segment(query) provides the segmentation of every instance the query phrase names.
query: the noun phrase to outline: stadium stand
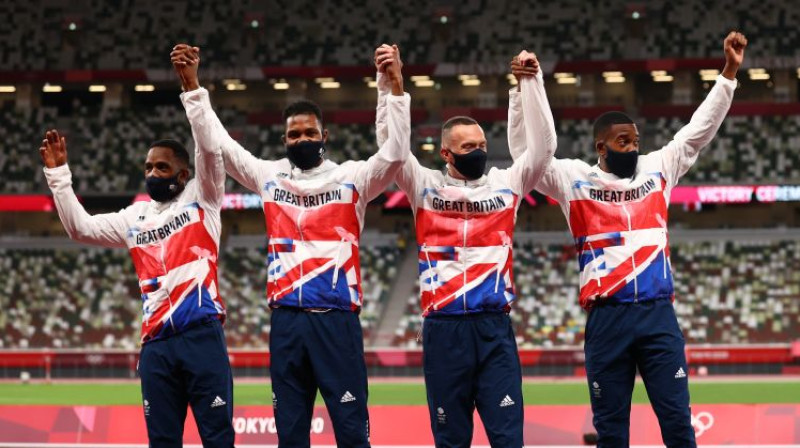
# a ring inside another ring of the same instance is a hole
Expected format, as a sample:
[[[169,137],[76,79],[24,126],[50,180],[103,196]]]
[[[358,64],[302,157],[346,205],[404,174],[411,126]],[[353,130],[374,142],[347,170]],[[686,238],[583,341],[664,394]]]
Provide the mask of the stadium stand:
[[[718,38],[732,29],[759,30],[759,38],[749,42],[752,55],[799,56],[797,28],[790,25],[800,21],[800,13],[791,0],[764,2],[749,0],[727,5],[711,5],[701,0],[657,1],[643,3],[609,0],[589,4],[575,0],[559,2],[558,8],[544,8],[534,3],[521,3],[510,0],[451,2],[429,2],[418,0],[396,3],[367,0],[315,2],[313,8],[302,2],[282,1],[263,3],[245,0],[197,5],[186,0],[165,2],[155,0],[85,1],[85,8],[43,0],[27,2],[5,2],[0,7],[5,20],[0,25],[0,34],[5,44],[0,51],[0,61],[6,70],[143,69],[163,66],[165,42],[190,41],[203,47],[208,66],[368,65],[373,48],[381,42],[397,42],[403,49],[406,62],[412,64],[451,62],[506,63],[509,49],[517,49],[523,44],[535,45],[542,60],[582,60],[682,58],[707,57],[719,51]],[[185,19],[175,24],[176,16]]]
[[[56,118],[54,110],[43,108],[31,113],[25,113],[8,108],[1,109],[2,118],[13,124],[6,144],[9,151],[0,155],[0,189],[10,193],[47,192],[37,158],[32,156],[46,126],[58,120],[69,140],[70,162],[74,177],[76,191],[87,193],[115,193],[143,191],[142,163],[147,143],[166,136],[173,136],[189,143],[191,133],[182,111],[169,106],[159,106],[149,110],[110,109],[96,115],[82,109],[73,120]],[[800,115],[783,116],[730,116],[724,122],[717,136],[682,180],[681,184],[718,183],[761,183],[768,182],[789,183],[800,180],[800,155],[790,149],[800,146]],[[280,138],[284,127],[280,125],[259,126],[243,124],[243,115],[234,109],[221,109],[223,122],[230,123],[229,132],[258,157],[272,159],[283,157],[285,151]],[[362,124],[331,124],[327,125],[330,137],[326,156],[334,161],[363,160],[375,153],[374,127]],[[596,163],[591,134],[592,120],[564,120],[557,121],[559,140],[557,158],[580,158],[592,164]],[[687,120],[673,117],[664,117],[645,121],[642,131],[642,149],[645,153],[665,145]],[[495,163],[506,165],[510,163],[507,147],[506,122],[483,123]],[[245,190],[229,177],[225,191],[240,192]],[[420,155],[434,166],[440,166],[438,153]]]
[[[36,150],[45,130],[58,125],[68,140],[69,161],[76,191],[80,193],[119,193],[144,191],[143,163],[149,143],[161,138],[173,138],[186,143],[192,149],[191,131],[182,108],[164,105],[146,109],[121,108],[95,109],[82,106],[69,116],[58,116],[54,108],[38,108],[27,112],[8,107],[0,109],[0,119],[9,124],[7,138],[2,147],[9,149],[0,153],[0,190],[9,193],[47,192]],[[272,159],[284,157],[285,150],[280,138],[285,128],[281,125],[258,126],[245,124],[245,114],[230,108],[220,108],[218,113],[231,134],[258,157]],[[332,123],[327,125],[329,136],[327,157],[334,161],[363,160],[376,152],[374,126],[358,124],[340,124]],[[246,191],[232,179],[227,179],[226,192]]]
[[[0,190],[10,193],[47,192],[35,152],[43,130],[58,125],[68,139],[70,165],[73,172],[76,191],[80,193],[118,193],[143,191],[142,163],[147,144],[159,138],[172,137],[191,144],[191,131],[180,107],[161,105],[150,108],[91,108],[80,105],[72,115],[59,116],[54,108],[36,108],[28,111],[9,107],[0,108],[0,119],[9,124],[0,159]],[[682,184],[791,182],[800,180],[800,156],[790,149],[800,145],[800,115],[748,116],[733,115],[726,118],[716,137],[682,180]],[[219,108],[219,115],[231,134],[258,157],[272,159],[283,157],[285,151],[280,138],[284,128],[281,124],[263,125],[247,124],[245,112],[232,108]],[[329,123],[328,158],[338,162],[366,159],[376,151],[374,127],[366,124]],[[592,139],[592,121],[587,119],[559,119],[556,126],[559,139],[557,157],[582,159],[592,164],[596,162]],[[641,120],[642,149],[645,153],[665,145],[686,122],[686,118],[659,117]],[[492,150],[491,157],[500,166],[509,164],[505,121],[482,123]],[[433,166],[441,166],[437,153],[417,155]],[[242,192],[244,188],[229,177],[225,191]]]

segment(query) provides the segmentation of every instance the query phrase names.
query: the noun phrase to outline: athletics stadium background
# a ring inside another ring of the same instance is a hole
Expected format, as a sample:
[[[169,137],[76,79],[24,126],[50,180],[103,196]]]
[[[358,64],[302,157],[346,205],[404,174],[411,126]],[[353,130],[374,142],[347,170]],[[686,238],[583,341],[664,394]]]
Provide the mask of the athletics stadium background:
[[[89,212],[117,211],[144,192],[142,166],[148,142],[168,136],[191,140],[168,55],[173,44],[185,41],[202,47],[201,77],[231,135],[261,158],[282,158],[280,111],[291,100],[307,96],[321,104],[330,133],[328,156],[337,161],[366,158],[375,151],[373,49],[382,42],[399,44],[405,64],[406,90],[412,94],[413,151],[426,165],[441,166],[437,153],[440,122],[453,115],[468,114],[479,120],[487,133],[491,165],[510,164],[505,134],[509,59],[525,47],[541,59],[559,137],[557,156],[592,160],[591,120],[604,110],[623,110],[636,118],[645,151],[659,148],[685,123],[723,65],[722,40],[730,29],[742,30],[749,40],[734,103],[718,135],[672,195],[670,229],[677,312],[688,344],[694,424],[700,445],[800,446],[800,45],[800,10],[791,0],[720,2],[694,0],[531,3],[506,0],[232,2],[43,0],[0,2],[0,130],[0,446],[145,446],[146,440],[136,373],[140,301],[133,267],[126,252],[77,245],[66,239],[43,179],[37,149],[45,130],[56,127],[67,136],[76,191]],[[534,191],[520,209],[515,241],[515,273],[519,297],[512,312],[525,376],[527,446],[578,446],[591,442],[592,426],[582,360],[584,313],[577,305],[577,263],[561,210]],[[422,380],[413,221],[405,196],[392,188],[369,206],[361,245],[365,304],[362,315],[369,372],[373,446],[431,446]],[[223,221],[219,288],[228,305],[227,337],[236,378],[234,425],[239,446],[271,446],[276,442],[268,381],[269,314],[264,299],[265,264],[263,218],[259,199],[229,179]],[[641,384],[635,390],[631,430],[636,446],[659,446],[659,430]],[[333,446],[331,424],[321,406],[313,422],[313,446]],[[185,437],[188,444],[200,443],[190,417]],[[477,419],[475,445],[488,444]]]

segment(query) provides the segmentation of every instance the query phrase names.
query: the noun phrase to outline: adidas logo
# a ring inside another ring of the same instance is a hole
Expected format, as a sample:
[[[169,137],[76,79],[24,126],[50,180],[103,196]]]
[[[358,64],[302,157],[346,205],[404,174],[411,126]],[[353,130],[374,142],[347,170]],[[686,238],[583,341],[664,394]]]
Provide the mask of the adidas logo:
[[[515,403],[510,397],[509,395],[506,395],[502,401],[501,401],[499,406],[501,407],[505,407],[514,405]]]
[[[356,401],[356,398],[348,391],[346,391],[344,395],[342,397],[340,401],[341,403],[345,403],[349,402]]]
[[[674,377],[677,379],[680,378],[684,378],[687,376],[683,368],[681,367],[680,366]]]
[[[212,402],[210,407],[213,408],[226,405],[227,403],[222,399],[218,396],[216,396],[216,397],[213,402]]]

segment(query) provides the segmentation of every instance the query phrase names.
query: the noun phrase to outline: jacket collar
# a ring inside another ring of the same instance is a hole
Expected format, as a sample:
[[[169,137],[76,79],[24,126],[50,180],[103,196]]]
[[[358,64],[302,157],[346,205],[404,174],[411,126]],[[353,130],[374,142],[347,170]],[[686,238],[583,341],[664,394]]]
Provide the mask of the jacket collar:
[[[299,168],[293,166],[291,172],[291,178],[298,180],[309,179],[314,178],[323,173],[325,173],[334,169],[339,165],[334,162],[327,159],[323,159],[323,162],[319,165],[315,167],[308,170],[302,170]]]
[[[473,180],[461,179],[457,179],[451,176],[446,166],[444,172],[444,179],[446,185],[466,187],[473,188],[485,185],[487,181],[487,177],[484,173],[480,178]]]

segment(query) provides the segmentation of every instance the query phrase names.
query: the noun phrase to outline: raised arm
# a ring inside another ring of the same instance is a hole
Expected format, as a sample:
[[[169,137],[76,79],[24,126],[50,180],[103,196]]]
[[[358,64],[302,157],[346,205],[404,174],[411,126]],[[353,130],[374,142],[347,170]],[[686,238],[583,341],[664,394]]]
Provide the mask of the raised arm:
[[[260,192],[262,172],[268,162],[258,159],[236,142],[227,132],[211,106],[208,90],[200,86],[195,66],[193,76],[183,77],[191,74],[191,70],[182,70],[178,72],[184,91],[181,98],[191,125],[196,146],[208,154],[217,151],[221,153],[226,172],[244,186],[256,193]],[[195,47],[177,47],[171,54],[173,64],[195,64],[199,62],[199,54],[194,51]]]
[[[539,72],[539,68],[538,61],[529,63],[526,66],[520,63],[519,55],[515,55],[510,62],[511,72],[517,80],[517,86],[509,89],[509,100],[507,126],[507,133],[509,150],[513,160],[515,160],[524,154],[526,146],[526,140],[522,109],[521,85],[520,81],[525,77],[532,76],[536,76]]]
[[[88,214],[77,198],[72,187],[71,172],[67,164],[66,142],[65,138],[60,136],[55,129],[47,132],[39,150],[44,166],[44,172],[48,185],[52,192],[54,201],[60,218],[65,229],[70,238],[76,241],[108,247],[126,247],[125,238],[127,227],[123,212],[92,215]]]
[[[536,58],[534,54],[523,50],[518,57],[521,65],[536,73],[522,76],[519,82],[522,107],[522,124],[525,140],[525,151],[514,162],[509,170],[514,181],[518,181],[521,192],[526,193],[534,188],[548,168],[553,158],[557,143],[554,122],[544,87],[543,77]]]
[[[376,139],[378,147],[382,147],[389,138],[388,109],[388,99],[391,95],[392,89],[392,82],[390,77],[386,72],[386,60],[394,53],[394,47],[384,44],[376,49],[375,54],[375,58],[377,89],[378,94],[376,112]],[[395,181],[401,189],[408,194],[410,200],[415,196],[409,192],[414,192],[414,181],[416,178],[416,173],[421,167],[415,156],[410,152],[410,138],[409,140],[409,150],[402,168],[397,173]]]
[[[224,197],[225,167],[220,146],[206,144],[215,140],[212,134],[216,131],[214,118],[203,117],[209,110],[213,111],[210,107],[206,108],[202,105],[202,95],[191,93],[199,90],[198,71],[200,61],[199,48],[184,44],[180,44],[174,47],[172,55],[172,63],[184,91],[181,96],[192,130],[193,137],[195,142],[195,160],[196,178],[198,183],[201,200],[213,208],[220,209]],[[205,101],[209,100],[206,94]]]
[[[724,50],[726,63],[721,75],[717,77],[715,85],[693,115],[689,123],[676,133],[672,141],[655,153],[662,157],[665,173],[670,184],[674,186],[695,162],[701,149],[707,145],[713,139],[726,116],[732,102],[734,91],[737,85],[736,75],[743,60],[744,52],[748,42],[745,36],[737,32],[731,32],[724,40]]]
[[[383,54],[384,47],[389,47],[385,44],[376,49],[375,58],[377,71],[376,76],[377,91],[378,93],[376,111],[376,139],[378,147],[383,146],[389,135],[388,130],[387,113],[387,100],[391,93],[391,81],[389,77],[386,73],[381,71],[381,67],[377,63],[379,56]]]
[[[515,160],[525,153],[526,146],[526,140],[525,129],[523,119],[521,94],[520,89],[521,86],[518,82],[518,86],[509,90],[509,99],[507,129],[508,144],[511,157]]]
[[[382,98],[379,88],[379,101],[376,120],[376,133],[380,149],[364,163],[358,165],[357,179],[364,185],[367,199],[371,200],[382,192],[392,183],[408,157],[410,149],[410,97],[403,89],[402,61],[399,50],[396,45],[390,46],[384,45],[379,48],[385,50],[380,52],[376,51],[375,61],[381,75],[385,76],[389,80],[381,79],[385,86],[389,87],[389,92],[384,92]]]

